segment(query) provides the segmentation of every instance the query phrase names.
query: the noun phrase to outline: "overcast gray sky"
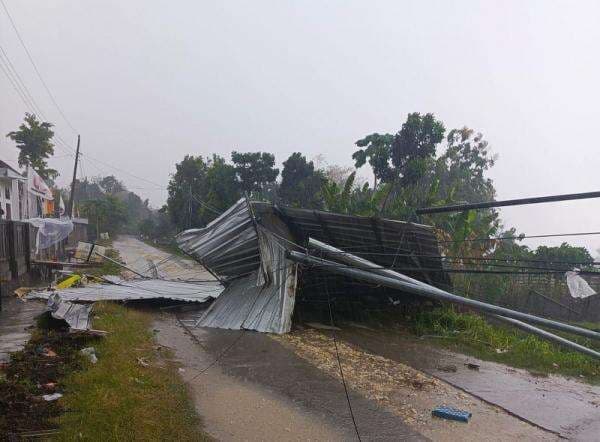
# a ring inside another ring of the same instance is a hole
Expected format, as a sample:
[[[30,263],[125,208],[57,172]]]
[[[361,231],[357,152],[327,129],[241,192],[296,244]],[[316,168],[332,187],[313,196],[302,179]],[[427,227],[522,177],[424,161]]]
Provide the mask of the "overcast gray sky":
[[[516,1],[294,1],[4,0],[55,99],[82,137],[83,171],[87,176],[113,173],[157,207],[165,201],[169,175],[183,155],[219,153],[228,157],[231,150],[273,152],[281,163],[294,151],[304,152],[309,158],[322,153],[329,163],[350,165],[355,140],[371,132],[396,132],[410,111],[433,112],[450,128],[466,125],[483,133],[499,158],[491,173],[500,199],[600,190],[598,146],[594,135],[600,115],[598,43],[600,39],[600,2]],[[504,223],[528,234],[600,231],[600,201],[592,200],[503,209]],[[52,121],[63,138],[74,145],[76,136],[51,102],[18,41],[4,12],[0,7],[0,42],[47,118]],[[0,133],[4,135],[18,126],[26,108],[0,71]],[[58,184],[66,184],[71,174],[72,159],[59,147],[51,164],[63,174]],[[16,161],[17,151],[5,137],[0,137],[0,157]],[[572,243],[589,246],[593,254],[600,245],[600,236],[567,239]],[[99,161],[121,168],[162,187],[110,168]],[[560,244],[561,238],[544,243]]]

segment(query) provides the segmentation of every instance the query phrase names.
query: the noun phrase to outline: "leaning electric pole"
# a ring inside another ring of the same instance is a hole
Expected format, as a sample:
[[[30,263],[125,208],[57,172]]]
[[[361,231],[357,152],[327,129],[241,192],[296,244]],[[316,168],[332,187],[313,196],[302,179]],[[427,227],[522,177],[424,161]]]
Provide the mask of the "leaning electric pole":
[[[71,190],[68,208],[66,212],[68,217],[72,219],[72,215],[73,211],[74,203],[75,187],[78,162],[80,146],[80,135],[78,135],[77,142],[77,146],[76,150],[74,168],[73,173],[73,177],[71,186]]]

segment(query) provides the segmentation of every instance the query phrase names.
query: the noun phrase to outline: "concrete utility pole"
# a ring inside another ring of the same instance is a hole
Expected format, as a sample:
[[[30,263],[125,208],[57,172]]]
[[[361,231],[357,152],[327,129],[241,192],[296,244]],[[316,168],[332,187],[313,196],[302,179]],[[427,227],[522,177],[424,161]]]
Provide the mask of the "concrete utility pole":
[[[76,176],[78,164],[79,153],[80,147],[80,135],[78,135],[77,142],[77,146],[76,150],[75,159],[71,189],[69,204],[68,208],[66,212],[67,216],[72,219],[72,216],[74,204],[75,184],[76,180]]]

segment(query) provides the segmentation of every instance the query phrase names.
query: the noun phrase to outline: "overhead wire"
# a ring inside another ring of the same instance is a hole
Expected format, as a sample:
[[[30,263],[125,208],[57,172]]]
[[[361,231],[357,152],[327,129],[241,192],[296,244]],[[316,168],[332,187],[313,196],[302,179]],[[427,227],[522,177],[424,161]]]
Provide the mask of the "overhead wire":
[[[16,34],[19,41],[24,49],[27,56],[33,67],[36,74],[54,105],[64,120],[75,133],[77,133],[77,131],[65,114],[52,93],[49,88],[46,82],[43,78],[34,60],[17,27],[15,22],[4,1],[5,0],[0,0],[0,4],[1,4],[10,22],[12,27]]]
[[[325,288],[327,297],[327,301],[330,319],[330,324],[332,328],[332,334],[336,357],[341,378],[350,415],[353,425],[356,434],[359,441],[360,442],[362,441],[355,417],[343,370],[342,364],[340,356],[337,342],[337,338],[335,330],[335,324],[333,316],[333,312],[331,304],[330,294],[328,289],[328,285],[326,283]]]

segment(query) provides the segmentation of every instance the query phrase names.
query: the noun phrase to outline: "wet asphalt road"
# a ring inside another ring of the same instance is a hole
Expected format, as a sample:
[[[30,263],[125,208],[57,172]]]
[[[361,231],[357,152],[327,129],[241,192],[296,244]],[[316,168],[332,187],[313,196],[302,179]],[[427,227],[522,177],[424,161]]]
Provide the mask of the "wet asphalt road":
[[[155,324],[158,342],[173,349],[178,362],[184,367],[184,378],[191,387],[198,410],[205,420],[209,434],[222,440],[357,440],[342,384],[301,359],[277,342],[259,333],[197,328],[185,332],[173,315],[163,315]],[[350,396],[362,440],[399,441],[421,441],[427,439],[411,430],[399,417],[383,409],[376,403],[351,392]],[[218,358],[218,364],[211,365]]]
[[[188,335],[172,316],[162,316],[158,325],[160,342],[174,349],[184,368],[183,377],[191,385],[199,412],[205,419],[209,433],[221,440],[349,440],[356,439],[343,389],[339,380],[329,377],[276,342],[258,333],[246,332],[239,338],[241,332],[198,328],[192,330],[195,340]],[[434,370],[442,359],[429,351],[422,351],[423,345],[405,347],[386,336],[366,338],[359,333],[341,333],[344,339],[375,354],[406,363],[447,381],[491,403],[497,404],[523,419],[558,432],[575,440],[599,440],[597,406],[579,411],[580,402],[574,405],[573,411],[547,408],[551,401],[544,402],[546,408],[536,409],[536,398],[543,393],[543,389],[527,387],[521,394],[516,387],[523,388],[521,373],[503,366],[502,382],[496,383],[499,371],[488,370],[487,365],[475,376],[468,371],[465,376],[458,372],[454,378]],[[364,440],[424,440],[422,436],[409,429],[401,418],[355,392],[351,392],[351,401],[354,406],[357,423]],[[115,245],[128,260],[135,259],[141,264],[149,253],[153,262],[169,255],[130,237],[115,240]],[[561,399],[577,400],[579,382],[575,385],[575,390],[562,396],[560,391],[551,399],[561,405]],[[194,263],[186,262],[186,273],[193,274],[206,271]],[[220,362],[196,378],[198,372],[212,363],[218,357]],[[501,434],[490,434],[490,440],[502,440]],[[235,345],[222,356],[218,356],[235,341]],[[175,269],[183,269],[176,263],[172,263]]]
[[[370,352],[404,363],[441,379],[485,401],[499,406],[524,420],[573,440],[590,442],[600,440],[600,387],[587,384],[559,376],[537,377],[524,370],[511,368],[501,364],[485,361],[425,345],[422,340],[396,333],[387,334],[381,330],[374,331],[365,329],[345,328],[340,334],[345,340]],[[465,367],[467,362],[475,363],[481,367],[476,372]],[[448,372],[439,368],[449,366],[457,367],[455,372]]]

